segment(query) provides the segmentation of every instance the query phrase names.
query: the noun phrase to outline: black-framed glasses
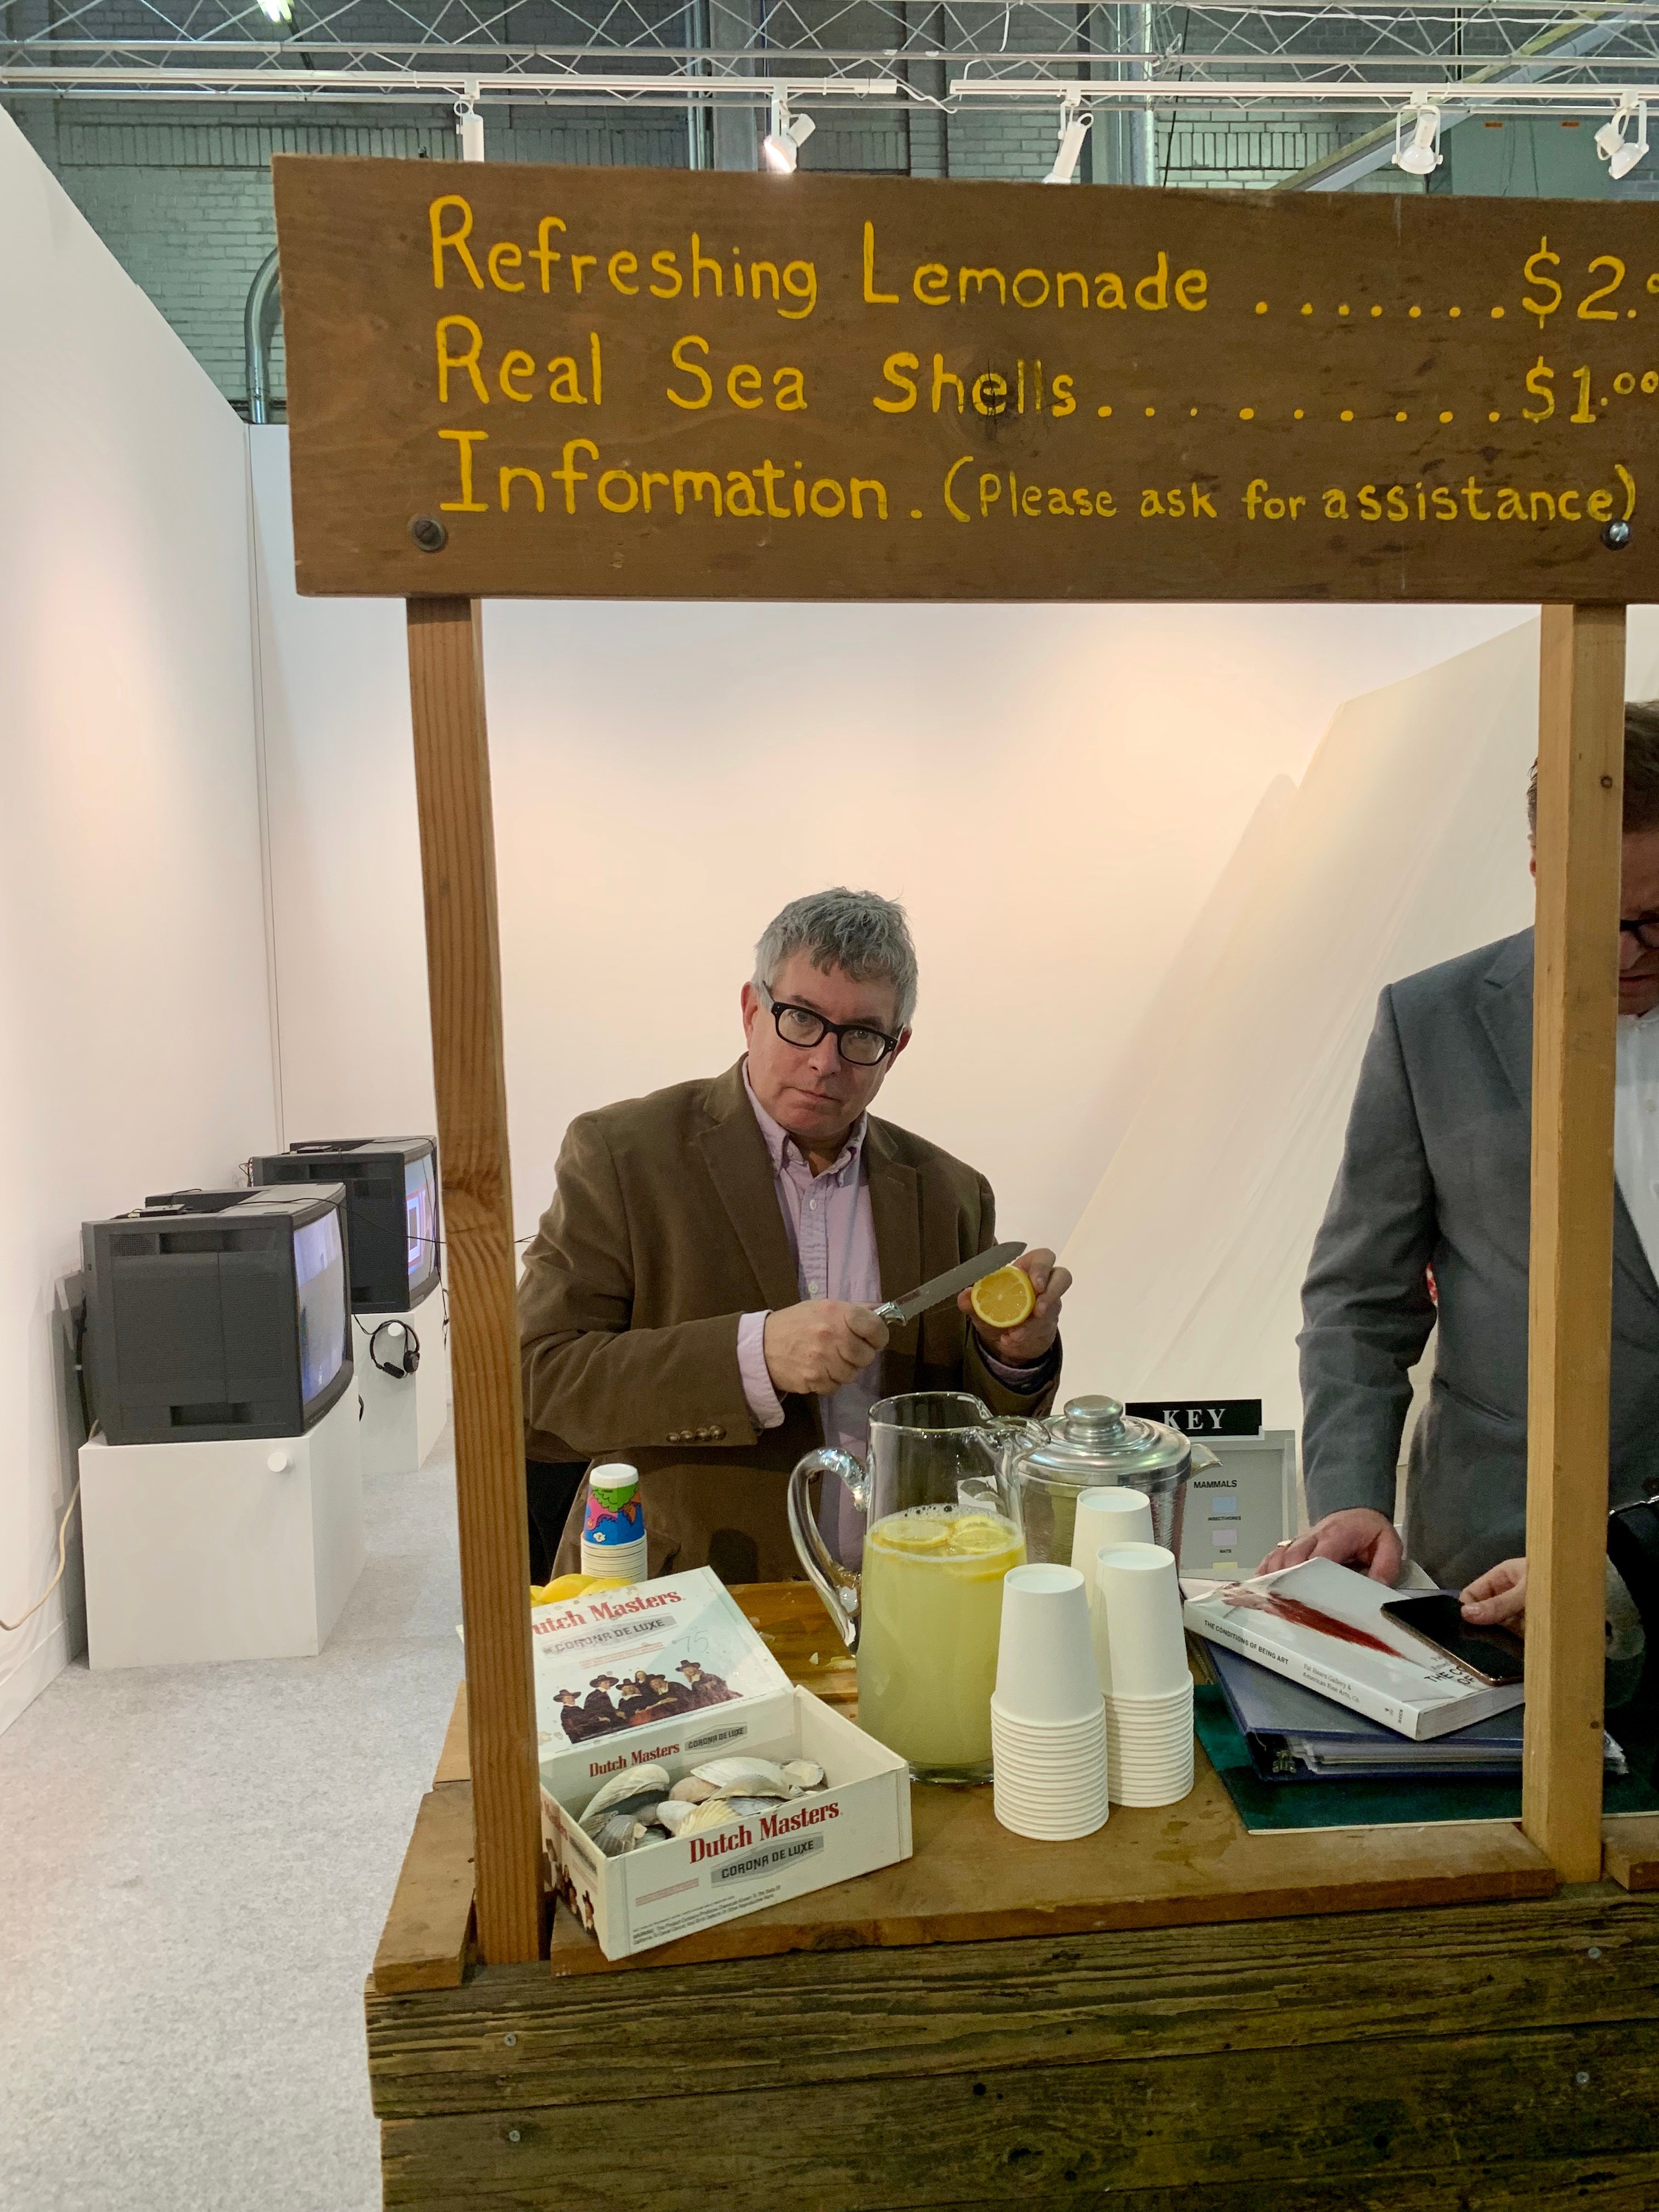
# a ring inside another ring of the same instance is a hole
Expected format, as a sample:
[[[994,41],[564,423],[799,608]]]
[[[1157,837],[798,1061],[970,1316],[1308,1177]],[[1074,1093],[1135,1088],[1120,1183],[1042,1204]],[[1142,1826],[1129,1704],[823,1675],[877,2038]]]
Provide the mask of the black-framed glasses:
[[[818,1044],[826,1034],[834,1034],[840,1056],[852,1065],[868,1067],[876,1066],[897,1048],[899,1039],[864,1024],[833,1023],[809,1007],[776,1000],[764,986],[760,987],[781,1040],[803,1050]]]
[[[1649,915],[1632,920],[1620,920],[1619,926],[1620,933],[1631,934],[1643,950],[1651,952],[1659,952],[1659,915]]]

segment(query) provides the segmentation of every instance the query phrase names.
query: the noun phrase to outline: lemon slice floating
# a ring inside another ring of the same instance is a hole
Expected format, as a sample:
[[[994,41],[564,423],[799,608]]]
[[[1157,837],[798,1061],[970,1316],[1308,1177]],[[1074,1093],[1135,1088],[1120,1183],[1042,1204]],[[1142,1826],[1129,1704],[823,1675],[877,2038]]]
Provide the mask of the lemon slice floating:
[[[950,1550],[957,1555],[981,1555],[1006,1550],[1014,1540],[1014,1533],[1009,1525],[988,1514],[966,1512],[950,1522]]]
[[[906,1553],[943,1550],[951,1543],[953,1523],[943,1515],[905,1511],[878,1524],[880,1543],[888,1548]]]
[[[1015,1266],[1006,1266],[983,1277],[973,1285],[969,1295],[974,1314],[988,1326],[1001,1330],[1016,1328],[1030,1317],[1036,1305],[1036,1294],[1028,1273]]]

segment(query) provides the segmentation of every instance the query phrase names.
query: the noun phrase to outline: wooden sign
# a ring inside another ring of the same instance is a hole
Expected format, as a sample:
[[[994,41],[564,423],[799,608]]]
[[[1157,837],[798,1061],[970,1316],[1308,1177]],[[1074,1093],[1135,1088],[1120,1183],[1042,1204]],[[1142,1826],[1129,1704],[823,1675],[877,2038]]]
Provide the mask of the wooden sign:
[[[1644,205],[1374,196],[1217,194],[969,183],[277,157],[276,169],[300,588],[311,592],[749,599],[1650,599],[1659,597],[1659,232]]]

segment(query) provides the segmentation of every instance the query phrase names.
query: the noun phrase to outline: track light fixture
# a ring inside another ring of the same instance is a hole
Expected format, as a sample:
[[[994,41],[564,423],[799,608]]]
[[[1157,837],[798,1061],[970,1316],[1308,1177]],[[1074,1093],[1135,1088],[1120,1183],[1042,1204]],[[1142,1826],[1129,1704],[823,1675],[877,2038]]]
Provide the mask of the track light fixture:
[[[1611,118],[1595,132],[1595,142],[1599,156],[1607,163],[1611,178],[1617,180],[1628,174],[1649,152],[1646,103],[1631,91],[1623,92]],[[1633,124],[1634,137],[1628,135]]]
[[[1062,100],[1060,114],[1060,141],[1054,165],[1042,182],[1052,185],[1069,184],[1073,180],[1080,155],[1092,122],[1092,113],[1083,112],[1078,98],[1069,97]]]
[[[1396,114],[1395,149],[1392,157],[1393,165],[1411,175],[1427,176],[1444,160],[1439,148],[1441,117],[1439,109],[1425,91],[1416,94],[1410,106]],[[1405,127],[1409,121],[1413,127],[1409,143],[1404,139]]]
[[[763,154],[767,165],[781,173],[793,173],[797,170],[799,150],[817,127],[811,115],[792,116],[787,93],[780,91],[773,94],[771,127],[763,143]]]
[[[482,161],[486,158],[483,119],[477,105],[481,88],[479,79],[464,80],[463,97],[455,103],[456,125],[462,161]]]

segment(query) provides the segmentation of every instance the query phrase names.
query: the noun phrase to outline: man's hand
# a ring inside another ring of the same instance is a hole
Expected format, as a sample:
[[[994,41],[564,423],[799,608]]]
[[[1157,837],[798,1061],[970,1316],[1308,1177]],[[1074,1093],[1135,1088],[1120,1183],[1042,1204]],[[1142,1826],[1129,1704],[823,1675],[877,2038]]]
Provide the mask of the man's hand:
[[[774,1389],[781,1395],[792,1393],[824,1395],[852,1379],[884,1349],[890,1338],[887,1327],[869,1306],[826,1300],[812,1300],[768,1313],[763,1329],[763,1350]]]
[[[1344,1509],[1325,1516],[1302,1535],[1274,1547],[1256,1569],[1258,1575],[1275,1572],[1316,1556],[1362,1570],[1371,1578],[1393,1586],[1405,1557],[1401,1540],[1389,1517],[1370,1508]]]
[[[970,1291],[958,1293],[957,1307],[969,1316],[982,1344],[994,1357],[1011,1365],[1035,1364],[1046,1356],[1057,1336],[1062,1298],[1073,1280],[1070,1270],[1057,1265],[1052,1249],[1038,1249],[1026,1252],[1012,1264],[1029,1275],[1037,1299],[1033,1311],[1025,1322],[1012,1328],[998,1331],[985,1325],[973,1312]]]
[[[1522,1557],[1503,1561],[1467,1586],[1461,1593],[1462,1618],[1474,1625],[1502,1626],[1524,1635],[1528,1562]]]

